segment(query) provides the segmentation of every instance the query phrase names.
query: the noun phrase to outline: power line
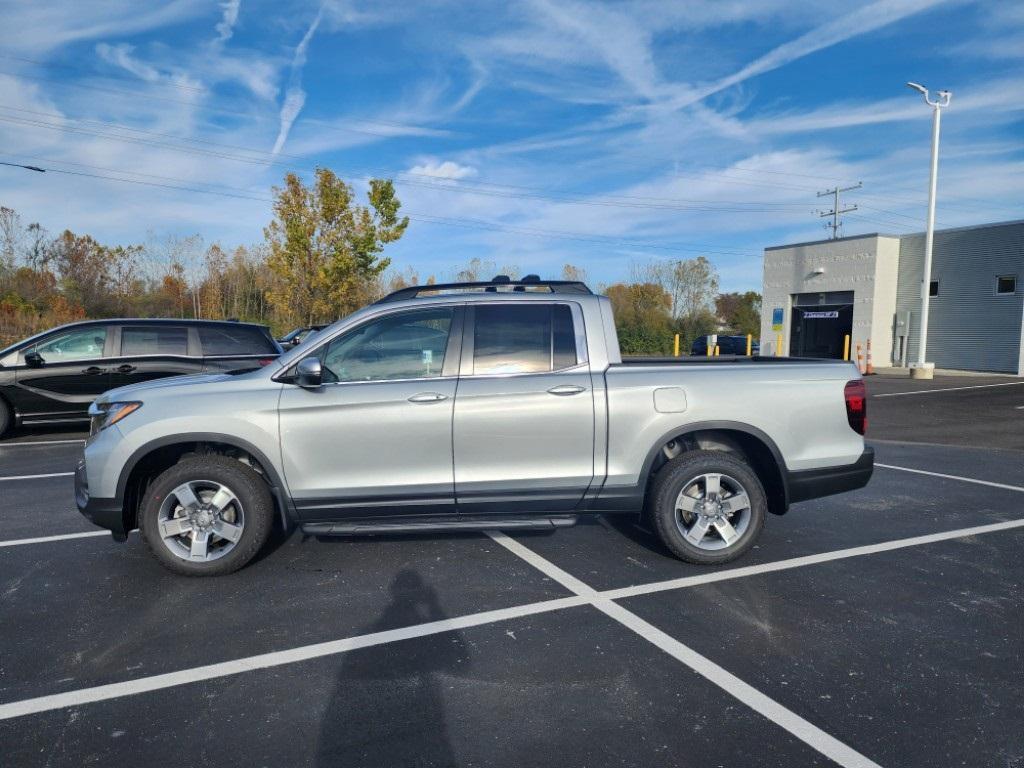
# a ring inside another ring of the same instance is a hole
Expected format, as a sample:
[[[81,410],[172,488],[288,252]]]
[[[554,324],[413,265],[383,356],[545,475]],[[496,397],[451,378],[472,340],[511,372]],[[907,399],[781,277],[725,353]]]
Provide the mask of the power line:
[[[501,231],[545,238],[578,241],[641,249],[675,252],[687,252],[734,256],[753,256],[750,252],[724,249],[696,244],[655,244],[601,236],[591,236],[572,232],[512,226],[483,220],[445,217],[427,213],[404,212],[409,218],[420,222],[494,231]],[[244,189],[233,192],[190,186],[188,181],[166,177],[154,177],[172,181],[178,181],[182,184],[171,184],[127,178],[120,176],[48,167],[39,170],[47,172],[126,183],[179,191],[183,191],[270,203],[274,202],[273,198],[246,194]],[[74,164],[83,167],[90,167],[83,164]]]
[[[83,89],[96,92],[185,106],[201,111],[236,119],[243,118],[265,122],[278,121],[277,115],[269,116],[255,114],[246,114],[239,111],[220,108],[184,99],[176,99],[138,91],[110,88],[80,82],[72,83],[45,76],[19,72],[0,71],[0,73],[12,77],[44,81],[67,89]],[[352,119],[350,124],[342,125],[332,122],[303,116],[303,123],[334,131],[363,134],[384,138],[390,138],[396,135],[393,131],[387,132],[378,131],[357,127],[351,123],[370,125],[381,125],[404,128],[411,127],[407,124],[359,118]]]
[[[3,72],[13,77],[36,79],[53,83],[61,87],[90,89],[95,91],[182,105],[206,112],[237,118],[241,115],[237,110],[227,110],[186,100],[168,98],[138,91],[130,91],[107,88],[79,82],[71,83],[50,77],[21,72]],[[772,184],[728,177],[727,173],[734,171],[823,180],[832,180],[832,178],[819,175],[735,166],[714,173],[673,171],[678,176],[685,176],[707,180],[714,178],[720,183],[815,192],[814,188],[791,185]],[[977,198],[952,196],[944,198],[943,208],[978,209],[989,210],[993,208],[1017,212],[1018,208],[999,204]],[[369,130],[352,124],[345,125],[303,116],[303,122],[330,130],[359,133],[384,138],[395,137],[395,132]],[[24,57],[0,54],[0,57],[44,67],[58,68],[75,71],[82,69],[67,65],[42,62]],[[356,118],[351,123],[407,128],[408,124],[383,120]],[[923,200],[873,193],[867,197],[924,205]],[[193,90],[188,86],[160,81],[150,85],[165,86]],[[262,115],[246,115],[247,119],[269,122],[272,118]],[[202,140],[179,138],[183,141],[202,142]],[[390,174],[397,175],[402,171],[386,171]],[[910,187],[894,187],[914,192]],[[277,120],[276,114],[272,119]]]
[[[724,174],[734,171],[816,179],[826,179],[823,176],[765,169],[755,169],[742,166],[733,166],[713,173],[673,171],[674,175],[716,182],[775,189],[787,189],[797,191],[816,191],[810,187],[760,182],[729,177]],[[147,93],[106,88],[83,83],[71,83],[37,75],[6,72],[9,76],[44,80],[63,87],[87,88],[96,91],[189,106],[201,111],[238,118],[241,113],[190,101],[157,96]],[[949,196],[944,199],[943,208],[970,210],[978,208],[988,210],[993,208],[1017,212],[1017,208],[975,198]],[[313,118],[303,117],[303,123],[319,126],[329,130],[360,133],[383,138],[392,138],[396,133],[369,130],[352,124],[343,125]],[[866,197],[923,205],[922,200],[875,193]],[[379,120],[360,119],[352,120],[357,123],[408,128],[408,124]],[[261,115],[246,115],[248,119],[266,122],[271,118]],[[205,140],[176,137],[182,141],[197,143],[216,144]],[[388,170],[384,172],[396,176],[409,174],[405,171]],[[33,60],[7,56],[12,59],[38,63]],[[763,203],[763,205],[781,205],[796,206],[799,204],[783,204]],[[261,150],[246,149],[245,151],[269,154]],[[122,128],[137,132],[142,129]],[[460,184],[467,185],[466,180],[459,180]],[[173,85],[165,82],[156,85]],[[973,201],[960,203],[954,201]],[[267,163],[278,165],[282,163]]]
[[[402,178],[401,183],[438,190],[517,199],[539,199],[576,205],[663,210],[745,213],[778,213],[786,208],[803,208],[799,203],[768,203],[757,201],[729,201],[666,199],[664,203],[642,202],[643,198],[628,199],[625,195],[591,198],[559,196],[539,191],[502,192],[500,185],[482,185],[463,187],[429,175],[399,170],[395,175]],[[136,136],[108,132],[85,126],[68,125],[41,120],[0,114],[0,121],[21,125],[46,128],[52,130],[111,139],[139,145],[152,146],[195,155],[265,166],[279,166],[287,169],[296,167],[275,159],[252,156],[262,152],[234,145],[224,145],[202,140],[192,140],[209,146],[235,149],[251,154],[247,155],[189,146],[181,146],[158,139],[169,138],[188,141],[168,134],[161,134],[98,121],[78,121],[141,134]],[[48,114],[2,106],[3,108],[34,114]],[[410,180],[406,176],[423,176],[430,181]],[[313,168],[305,166],[299,169],[308,172]]]

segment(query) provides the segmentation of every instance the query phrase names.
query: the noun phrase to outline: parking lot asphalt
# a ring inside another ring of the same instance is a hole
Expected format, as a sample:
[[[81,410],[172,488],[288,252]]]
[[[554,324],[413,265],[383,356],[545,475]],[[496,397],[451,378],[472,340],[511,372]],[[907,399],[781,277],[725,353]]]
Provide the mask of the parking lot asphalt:
[[[1024,450],[1024,379],[1006,376],[973,376],[937,375],[931,380],[912,380],[908,376],[889,373],[866,377],[869,400],[869,433],[876,439],[1000,449]]]
[[[74,509],[70,476],[82,446],[71,441],[35,446],[34,441],[81,440],[81,433],[55,432],[0,442],[0,740],[3,765],[430,766],[466,765],[893,766],[1024,766],[1024,602],[1020,553],[1024,540],[1024,453],[1003,447],[922,444],[904,429],[894,441],[886,430],[886,410],[869,404],[878,469],[867,489],[794,505],[784,517],[770,517],[758,546],[741,560],[717,570],[680,563],[665,552],[640,520],[598,517],[553,534],[479,534],[333,539],[278,536],[256,562],[232,576],[203,580],[177,578],[156,565],[136,533],[124,545],[96,532]]]

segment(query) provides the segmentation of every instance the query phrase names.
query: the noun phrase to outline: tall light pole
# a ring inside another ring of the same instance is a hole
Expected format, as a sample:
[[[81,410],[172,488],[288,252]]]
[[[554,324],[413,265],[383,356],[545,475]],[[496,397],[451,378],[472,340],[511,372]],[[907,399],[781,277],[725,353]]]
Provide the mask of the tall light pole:
[[[918,83],[908,82],[907,86],[921,93],[925,101],[933,110],[932,140],[928,208],[925,242],[925,249],[921,285],[921,316],[919,326],[918,356],[916,364],[910,364],[910,374],[912,378],[932,379],[935,365],[925,361],[928,330],[931,272],[937,179],[941,109],[949,105],[952,93],[946,90],[937,91],[938,99],[930,99],[929,90]]]

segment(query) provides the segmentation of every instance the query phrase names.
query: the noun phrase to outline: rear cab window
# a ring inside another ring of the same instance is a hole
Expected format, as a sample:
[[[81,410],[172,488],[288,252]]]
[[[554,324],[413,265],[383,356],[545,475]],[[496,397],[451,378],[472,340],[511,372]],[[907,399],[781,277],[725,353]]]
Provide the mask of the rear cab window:
[[[203,356],[244,356],[248,355],[277,356],[278,352],[272,340],[261,328],[239,325],[237,326],[198,326],[198,335]]]
[[[508,304],[499,305],[476,305],[475,312],[473,355],[473,375],[529,373],[543,373],[574,367],[578,362],[575,333],[571,308],[564,304]]]
[[[126,326],[121,328],[121,356],[169,355],[188,356],[188,329],[184,326]]]

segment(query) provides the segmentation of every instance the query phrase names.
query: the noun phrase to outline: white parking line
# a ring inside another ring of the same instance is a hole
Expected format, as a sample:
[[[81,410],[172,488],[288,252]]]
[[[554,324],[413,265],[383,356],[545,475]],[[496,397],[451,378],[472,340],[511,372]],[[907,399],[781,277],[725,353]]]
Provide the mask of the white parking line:
[[[1005,383],[978,385],[922,390],[903,392],[878,394],[871,396],[876,398],[915,395],[930,393],[954,391],[999,387],[1014,386],[1024,385],[1024,381],[1018,381]]]
[[[587,600],[592,606],[650,642],[743,703],[835,762],[847,768],[880,768],[877,764],[730,673],[726,670],[656,627],[564,571],[504,533],[487,532],[492,539],[549,577]]]
[[[522,616],[554,611],[591,603],[595,600],[606,602],[623,597],[643,594],[643,590],[662,591],[752,575],[754,571],[769,572],[773,564],[731,569],[701,576],[599,592],[545,560],[550,575],[577,595],[434,622],[248,657],[206,666],[25,700],[0,704],[0,720],[172,687],[345,652],[351,650],[434,634],[451,630],[488,624]],[[778,568],[814,564],[832,559],[889,550],[1024,526],[1024,519],[951,531],[865,547],[781,561]],[[69,534],[68,538],[85,535],[106,535],[106,530],[84,534]],[[753,696],[758,693],[752,689],[743,695]],[[514,540],[498,534],[514,544]]]
[[[999,483],[977,479],[916,469],[905,467],[878,463],[873,466],[894,470],[953,480],[1020,492],[1024,492],[1024,487]]]
[[[30,475],[18,476],[12,476],[0,477],[0,482],[7,481],[28,480],[50,478],[58,477],[73,476],[75,472],[62,472],[60,473],[54,473]]]
[[[0,705],[0,721],[37,713],[153,691],[237,674],[339,654],[358,649],[503,621],[515,618],[560,610],[585,604],[586,600],[577,596],[572,596],[490,611],[300,647],[184,670],[14,702]]]
[[[77,533],[56,535],[40,537],[0,541],[0,547],[6,547],[17,546],[41,543],[48,543],[58,541],[100,536],[109,536],[110,532],[106,530],[99,531],[90,531]]]
[[[81,439],[73,440],[70,439],[66,440],[34,441],[9,442],[7,443],[0,443],[0,449],[11,447],[28,446],[39,446],[65,444],[84,444],[85,440]]]
[[[692,576],[616,589],[603,592],[603,596],[614,600],[740,578],[824,563],[849,558],[886,552],[904,548],[952,540],[977,535],[1020,528],[1024,528],[1024,519],[1020,519],[919,536],[771,562],[757,565],[729,569]]]

